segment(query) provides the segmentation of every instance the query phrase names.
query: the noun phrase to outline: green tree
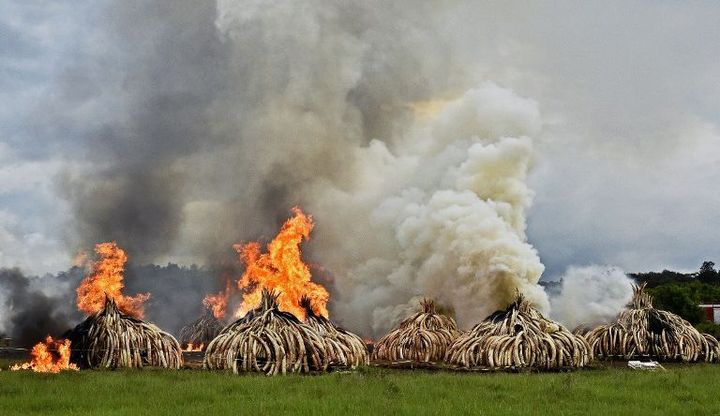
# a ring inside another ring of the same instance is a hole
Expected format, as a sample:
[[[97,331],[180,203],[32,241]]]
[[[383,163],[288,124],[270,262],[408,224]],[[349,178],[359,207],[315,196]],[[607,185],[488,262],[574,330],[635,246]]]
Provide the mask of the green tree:
[[[654,307],[675,313],[688,321],[692,324],[697,324],[705,320],[704,312],[698,306],[700,301],[693,292],[692,288],[686,285],[668,284],[670,285],[664,285],[651,289],[650,293],[654,296]]]
[[[720,283],[720,278],[718,278],[718,273],[715,269],[715,263],[708,261],[704,261],[698,272],[697,276],[698,280],[704,283],[715,284]]]
[[[715,263],[711,261],[705,261],[701,266],[699,271],[697,275],[698,280],[704,283],[715,284],[720,283],[720,277],[714,267]]]

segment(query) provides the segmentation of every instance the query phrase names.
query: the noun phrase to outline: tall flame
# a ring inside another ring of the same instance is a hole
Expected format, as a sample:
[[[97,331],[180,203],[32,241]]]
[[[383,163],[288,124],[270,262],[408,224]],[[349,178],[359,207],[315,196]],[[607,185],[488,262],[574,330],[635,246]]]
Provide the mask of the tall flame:
[[[205,296],[203,303],[207,308],[211,310],[215,318],[220,319],[225,317],[229,297],[232,292],[232,284],[230,279],[226,279],[226,285],[225,289],[215,294],[209,294]]]
[[[285,222],[277,236],[267,246],[268,253],[261,253],[261,245],[257,242],[233,245],[240,256],[240,260],[246,265],[246,269],[238,283],[239,289],[244,292],[243,301],[239,311],[244,314],[260,305],[263,289],[277,292],[279,309],[293,314],[301,320],[305,320],[305,311],[300,305],[300,301],[303,296],[310,300],[313,312],[328,318],[327,302],[330,295],[323,286],[311,281],[310,269],[301,259],[300,243],[303,239],[307,240],[314,225],[312,217],[305,215],[298,206],[292,209],[294,216]]]
[[[77,290],[77,305],[78,309],[88,314],[94,313],[103,309],[106,297],[112,298],[116,303],[121,311],[140,320],[144,314],[143,303],[151,296],[147,294],[139,294],[133,297],[126,296],[122,294],[124,275],[124,268],[127,258],[125,251],[114,242],[96,244],[95,251],[99,258],[97,261],[93,262],[90,273],[81,283]]]
[[[31,370],[35,372],[44,372],[57,373],[63,370],[79,370],[78,366],[70,363],[70,349],[71,341],[66,339],[56,341],[49,335],[45,341],[37,344],[32,348],[31,353],[32,358],[30,362],[12,366],[11,370],[15,371],[20,370]],[[57,360],[50,350],[54,348],[57,352]]]

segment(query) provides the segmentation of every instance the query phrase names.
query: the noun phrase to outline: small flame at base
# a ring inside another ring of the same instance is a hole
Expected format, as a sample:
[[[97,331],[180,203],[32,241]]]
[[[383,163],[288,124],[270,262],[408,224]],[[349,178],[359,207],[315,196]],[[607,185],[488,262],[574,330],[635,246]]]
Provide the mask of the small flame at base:
[[[31,354],[32,358],[30,362],[11,366],[11,371],[26,370],[31,370],[35,372],[58,373],[62,370],[71,370],[78,371],[79,367],[77,365],[70,363],[70,349],[71,341],[66,339],[56,341],[49,335],[45,341],[37,344],[32,348]],[[51,351],[51,349],[57,350],[57,359]]]
[[[205,346],[204,343],[199,344],[201,345],[196,346],[192,343],[188,343],[185,349],[181,350],[184,352],[201,352],[203,351]]]

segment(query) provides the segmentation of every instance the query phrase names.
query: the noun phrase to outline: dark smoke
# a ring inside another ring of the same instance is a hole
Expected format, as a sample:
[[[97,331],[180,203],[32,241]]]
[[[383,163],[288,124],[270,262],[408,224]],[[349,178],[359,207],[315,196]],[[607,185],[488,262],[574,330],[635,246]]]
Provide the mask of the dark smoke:
[[[73,205],[80,239],[78,246],[87,249],[97,242],[115,240],[134,253],[136,262],[148,262],[168,253],[176,240],[182,218],[184,183],[192,179],[192,174],[179,166],[182,158],[216,142],[208,117],[209,108],[219,88],[218,75],[221,45],[216,36],[214,27],[215,11],[213,2],[188,0],[159,2],[131,1],[114,2],[99,13],[103,29],[101,36],[112,45],[106,52],[88,57],[78,65],[66,69],[59,88],[66,92],[65,101],[75,99],[77,106],[98,99],[103,109],[94,109],[106,119],[80,134],[84,152],[92,168],[78,172],[67,172],[61,182],[62,192]],[[85,94],[77,95],[78,79],[89,80],[92,85]]]
[[[76,288],[84,277],[84,269],[74,267],[66,272],[38,277],[24,275],[19,269],[0,269],[0,332],[12,338],[15,346],[30,347],[48,335],[59,336],[85,318],[76,308]],[[237,276],[237,270],[231,268],[221,271],[204,269],[196,266],[183,267],[173,264],[164,266],[131,264],[127,266],[124,294],[151,293],[151,298],[145,303],[145,319],[155,323],[165,330],[177,334],[182,326],[196,319],[203,311],[202,301],[206,293],[218,292],[217,275]]]
[[[221,287],[217,278],[220,272],[195,266],[187,267],[181,267],[175,264],[169,264],[165,266],[147,265],[138,266],[130,264],[126,272],[124,293],[132,295],[139,293],[150,293],[151,297],[145,304],[145,319],[158,324],[161,328],[174,334],[178,334],[181,327],[197,319],[203,312],[202,300],[206,294],[219,291]]]
[[[88,127],[78,126],[71,113],[61,117],[79,137],[81,145],[72,147],[84,155],[85,167],[66,172],[58,184],[74,210],[76,247],[85,250],[97,242],[114,240],[130,252],[137,263],[165,262],[168,257],[210,264],[234,259],[230,246],[240,240],[271,236],[294,204],[308,205],[318,184],[351,190],[355,177],[354,151],[379,136],[390,145],[412,118],[406,102],[434,98],[439,90],[454,94],[461,92],[461,66],[448,73],[447,64],[452,54],[435,27],[438,8],[430,2],[310,2],[306,5],[290,2],[164,0],[159,1],[125,0],[96,6],[98,25],[94,36],[109,47],[79,51],[59,81],[63,108],[88,107]],[[240,24],[236,17],[245,12],[252,16]]]
[[[56,276],[46,276],[42,278],[25,276],[19,269],[0,269],[0,293],[4,294],[4,302],[3,309],[9,315],[2,318],[7,334],[12,338],[15,346],[30,347],[48,335],[58,336],[70,328],[71,321],[79,315],[74,310],[74,299],[68,291],[57,291],[52,295],[45,295],[33,281],[41,280],[42,283],[63,285],[75,283],[81,279],[77,269],[71,270],[67,273],[61,273]]]

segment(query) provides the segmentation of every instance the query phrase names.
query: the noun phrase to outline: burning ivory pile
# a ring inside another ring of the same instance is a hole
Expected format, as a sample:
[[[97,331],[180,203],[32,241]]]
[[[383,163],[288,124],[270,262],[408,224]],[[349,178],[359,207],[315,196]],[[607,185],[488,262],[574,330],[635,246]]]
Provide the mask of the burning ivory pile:
[[[634,296],[627,309],[621,312],[615,322],[595,328],[585,335],[596,356],[608,359],[617,358],[628,360],[635,358],[649,357],[665,361],[674,361],[693,362],[702,360],[715,363],[720,357],[720,344],[713,336],[700,333],[687,321],[672,313],[656,309],[652,305],[652,297],[644,291],[644,286],[634,286]]]
[[[108,297],[103,309],[91,315],[84,321],[65,335],[72,343],[72,351],[71,360],[82,367],[97,368],[140,367],[153,366],[177,369],[182,365],[182,355],[179,343],[173,336],[161,330],[157,326],[131,317],[121,312],[113,299]]]
[[[363,340],[355,334],[333,325],[328,319],[321,315],[317,315],[312,308],[309,298],[304,297],[299,304],[305,309],[306,315],[306,324],[319,333],[325,342],[326,346],[326,354],[329,360],[329,367],[338,367],[353,368],[360,365],[369,363],[367,349]]]
[[[207,347],[203,367],[210,369],[231,369],[234,373],[249,372],[259,372],[271,375],[300,372],[325,371],[332,364],[341,363],[351,367],[359,362],[365,362],[366,352],[355,352],[356,347],[348,348],[341,345],[336,336],[326,338],[311,325],[301,322],[294,314],[278,310],[277,296],[264,289],[260,306],[224,329]]]
[[[457,326],[453,318],[436,312],[434,301],[425,298],[421,303],[421,311],[398,324],[400,325],[384,336],[375,344],[373,352],[373,359],[394,362],[408,360],[418,362],[437,362],[443,360],[447,348],[458,335]]]
[[[466,368],[480,367],[499,368],[521,368],[558,369],[583,367],[592,360],[592,351],[585,338],[575,335],[559,324],[547,319],[518,294],[516,300],[506,310],[496,312],[474,327],[468,332],[460,335],[448,348],[446,360],[451,364]]]
[[[270,375],[280,373],[322,371],[334,367],[351,368],[367,362],[367,352],[361,339],[355,335],[333,326],[328,320],[327,303],[330,294],[323,286],[312,281],[311,269],[302,261],[300,246],[302,241],[308,239],[314,224],[312,219],[295,206],[294,216],[285,222],[276,237],[267,244],[267,252],[262,252],[260,242],[251,242],[234,246],[246,268],[238,283],[238,287],[244,292],[240,311],[248,311],[244,317],[225,328],[207,347],[204,363],[206,369],[232,369],[235,373],[246,372],[260,372]]]

